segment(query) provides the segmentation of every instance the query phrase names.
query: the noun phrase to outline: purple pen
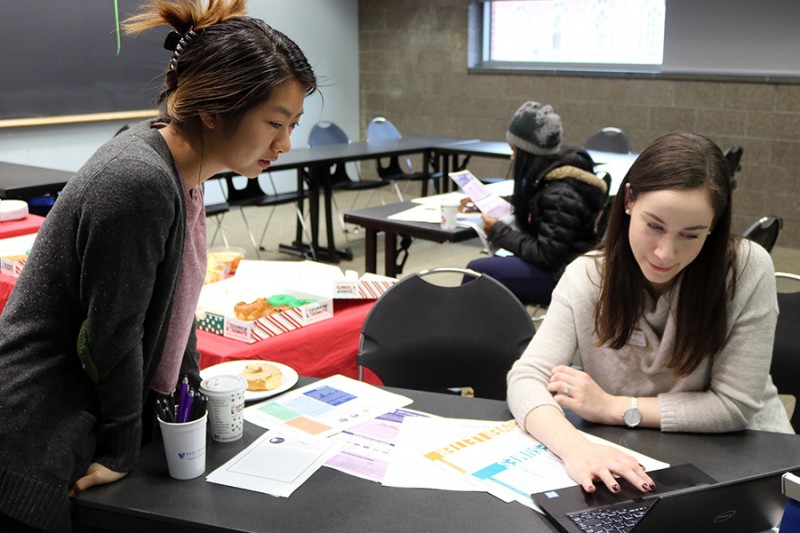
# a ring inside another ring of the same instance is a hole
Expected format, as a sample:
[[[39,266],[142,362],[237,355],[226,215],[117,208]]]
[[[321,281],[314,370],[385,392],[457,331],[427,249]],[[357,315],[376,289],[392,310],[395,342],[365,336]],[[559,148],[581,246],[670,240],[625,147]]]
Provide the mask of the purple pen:
[[[184,414],[184,409],[187,399],[187,395],[189,387],[188,376],[184,376],[180,386],[180,391],[179,396],[178,407],[176,415],[176,422],[182,422],[183,412]]]
[[[185,405],[183,409],[181,422],[186,422],[190,421],[190,417],[191,409],[194,398],[194,390],[190,389],[186,396],[186,400]]]

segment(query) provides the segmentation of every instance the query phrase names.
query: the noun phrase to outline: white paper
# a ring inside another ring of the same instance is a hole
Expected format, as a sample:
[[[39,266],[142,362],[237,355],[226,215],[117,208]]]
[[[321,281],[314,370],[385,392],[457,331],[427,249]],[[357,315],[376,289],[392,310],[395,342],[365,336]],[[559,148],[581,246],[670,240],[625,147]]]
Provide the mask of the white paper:
[[[420,204],[388,216],[387,218],[391,220],[395,220],[413,222],[420,222],[441,224],[441,207],[437,204]]]
[[[280,497],[288,497],[317,470],[333,454],[337,453],[341,447],[341,443],[329,439],[321,440],[311,444],[306,444],[295,441],[277,432],[267,431],[244,450],[209,475],[205,480],[215,483],[264,493]]]
[[[417,205],[408,209],[389,215],[387,219],[411,222],[420,222],[436,224],[441,224],[441,212],[439,204],[426,204]],[[457,225],[463,227],[473,227],[473,225],[482,224],[481,213],[457,213]]]
[[[408,418],[433,416],[428,414],[406,409],[398,409],[390,413],[387,413],[376,418],[353,427],[331,438],[339,440],[345,444],[344,448],[325,463],[326,466],[360,478],[378,482],[382,482],[392,460],[394,448],[403,422]]]
[[[335,375],[271,398],[266,401],[244,408],[244,419],[264,428],[278,430],[302,442],[314,442],[411,403],[412,399],[341,375]]]
[[[448,175],[461,189],[465,193],[466,193],[481,212],[498,219],[513,213],[513,205],[501,197],[496,194],[478,179],[469,170],[464,170],[457,172],[452,172]]]
[[[493,422],[491,426],[479,427],[474,420],[450,419],[440,419],[432,423],[427,419],[415,419],[404,425],[403,434],[407,431],[416,432],[416,437],[429,444],[421,456],[443,470],[458,474],[465,478],[481,483],[486,491],[505,501],[516,501],[538,511],[530,496],[534,493],[570,486],[577,485],[568,475],[561,460],[542,444],[521,429],[515,421]],[[591,435],[583,434],[590,440],[623,450],[632,455],[649,471],[665,468],[667,464]],[[465,432],[464,428],[474,428],[473,432]],[[424,435],[436,435],[434,441]]]
[[[410,488],[421,488],[462,491],[485,491],[486,487],[477,482],[455,472],[440,468],[433,462],[424,458],[423,454],[431,449],[446,445],[454,439],[458,440],[492,427],[499,422],[493,421],[471,420],[438,418],[434,420],[443,424],[417,424],[417,418],[405,420],[399,432],[392,458],[383,480],[382,484],[386,486]],[[458,426],[454,425],[453,420],[458,420]]]

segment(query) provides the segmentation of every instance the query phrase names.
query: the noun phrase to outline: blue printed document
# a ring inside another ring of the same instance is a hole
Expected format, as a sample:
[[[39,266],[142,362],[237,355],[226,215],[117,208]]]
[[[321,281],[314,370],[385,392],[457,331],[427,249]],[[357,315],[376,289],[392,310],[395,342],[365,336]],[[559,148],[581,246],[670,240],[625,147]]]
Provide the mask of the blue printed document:
[[[271,398],[266,401],[245,408],[244,415],[245,420],[265,428],[277,430],[301,442],[310,443],[351,428],[361,423],[409,404],[413,401],[407,397],[387,391],[378,387],[340,375],[335,375]]]

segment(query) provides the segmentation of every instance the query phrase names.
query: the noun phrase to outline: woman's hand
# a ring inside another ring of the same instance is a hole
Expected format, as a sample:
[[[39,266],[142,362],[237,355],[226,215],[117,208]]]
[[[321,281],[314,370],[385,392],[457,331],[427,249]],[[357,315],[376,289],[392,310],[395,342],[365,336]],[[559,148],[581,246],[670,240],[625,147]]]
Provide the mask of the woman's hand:
[[[109,469],[98,463],[92,463],[87,470],[86,474],[77,480],[68,494],[69,497],[73,497],[80,492],[92,486],[99,485],[108,484],[119,480],[126,476],[128,472],[117,472]]]
[[[469,213],[478,212],[478,208],[469,197],[464,197],[466,198],[461,199],[459,204],[458,213]]]
[[[484,230],[487,234],[491,229],[498,221],[498,219],[490,216],[482,212],[482,218],[484,226]]]
[[[572,411],[585,420],[597,423],[618,425],[622,423],[622,414],[628,407],[624,404],[628,399],[609,395],[587,373],[569,366],[560,365],[553,369],[547,389],[551,392],[556,394],[555,400],[559,405]]]
[[[572,444],[567,451],[562,451],[561,458],[570,477],[579,484],[587,492],[592,493],[596,491],[595,481],[601,481],[612,493],[617,493],[621,490],[619,477],[623,479],[642,492],[649,492],[655,488],[655,484],[635,458],[619,449],[605,445],[594,443],[582,437]]]
[[[525,430],[532,435],[561,459],[569,476],[587,492],[592,493],[596,491],[595,483],[599,481],[607,486],[614,493],[620,492],[620,482],[619,478],[623,478],[644,493],[655,488],[652,479],[645,473],[644,469],[633,456],[618,448],[590,441],[584,434],[578,431],[556,407],[547,405],[534,408],[525,418]]]

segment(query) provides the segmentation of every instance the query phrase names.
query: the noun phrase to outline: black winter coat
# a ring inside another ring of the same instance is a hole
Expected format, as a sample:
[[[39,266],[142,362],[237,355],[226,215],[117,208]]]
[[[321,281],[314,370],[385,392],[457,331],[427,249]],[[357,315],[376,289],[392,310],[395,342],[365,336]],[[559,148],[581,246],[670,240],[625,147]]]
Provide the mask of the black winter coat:
[[[596,225],[600,213],[608,200],[608,187],[605,181],[594,175],[592,158],[583,150],[576,147],[565,147],[559,155],[557,161],[546,169],[528,203],[527,223],[524,227],[517,229],[510,224],[500,221],[493,226],[487,236],[489,241],[498,248],[502,248],[552,274],[555,280],[559,278],[567,264],[580,255],[591,249],[598,241]]]

